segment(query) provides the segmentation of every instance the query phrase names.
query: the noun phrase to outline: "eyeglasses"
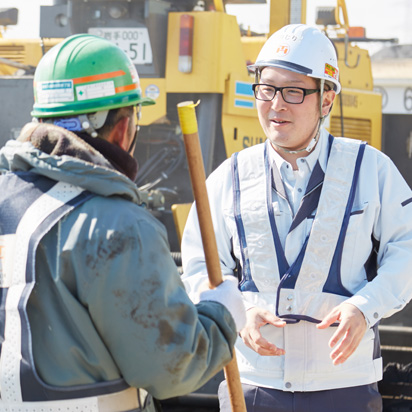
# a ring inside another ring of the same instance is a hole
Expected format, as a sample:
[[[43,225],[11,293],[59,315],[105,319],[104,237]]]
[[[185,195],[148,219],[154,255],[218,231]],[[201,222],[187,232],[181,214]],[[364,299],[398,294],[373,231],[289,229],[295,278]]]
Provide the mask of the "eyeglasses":
[[[303,103],[305,96],[315,93],[320,91],[320,89],[308,89],[297,87],[277,87],[272,85],[264,84],[253,84],[252,86],[254,93],[256,99],[264,101],[272,101],[278,91],[281,93],[283,99],[286,103],[295,104],[299,104]]]

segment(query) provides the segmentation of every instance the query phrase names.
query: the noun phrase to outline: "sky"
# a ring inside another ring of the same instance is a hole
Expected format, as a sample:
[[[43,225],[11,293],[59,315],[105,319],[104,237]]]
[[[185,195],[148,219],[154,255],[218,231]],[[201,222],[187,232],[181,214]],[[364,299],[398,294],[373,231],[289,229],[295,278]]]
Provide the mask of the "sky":
[[[346,0],[349,22],[351,26],[362,26],[366,28],[366,35],[370,38],[399,38],[399,44],[412,44],[412,31],[409,21],[412,14],[412,0]],[[8,29],[4,36],[8,38],[34,38],[39,36],[40,5],[52,5],[54,0],[0,0],[0,8],[15,7],[19,8],[19,24]],[[260,5],[227,5],[227,12],[236,15],[239,23],[247,27],[250,26],[252,30],[261,33],[267,33],[269,27],[268,4]],[[307,0],[307,24],[315,24],[316,8],[326,6],[336,6],[337,0]],[[377,43],[371,48],[377,50],[386,44]]]
[[[369,38],[398,38],[400,44],[412,44],[412,32],[410,20],[410,16],[412,16],[412,0],[346,0],[346,6],[348,14],[348,18],[350,26],[363,26],[366,30],[366,36]],[[269,4],[252,6],[240,5],[232,5],[228,6],[230,13],[237,14],[238,22],[246,25],[250,24],[253,31],[266,33],[268,31],[269,21],[268,13]],[[315,25],[316,16],[316,9],[319,7],[327,7],[336,6],[337,0],[306,0],[307,10],[307,24]],[[372,52],[376,51],[390,43],[372,43],[368,49]],[[252,14],[251,7],[255,10]]]

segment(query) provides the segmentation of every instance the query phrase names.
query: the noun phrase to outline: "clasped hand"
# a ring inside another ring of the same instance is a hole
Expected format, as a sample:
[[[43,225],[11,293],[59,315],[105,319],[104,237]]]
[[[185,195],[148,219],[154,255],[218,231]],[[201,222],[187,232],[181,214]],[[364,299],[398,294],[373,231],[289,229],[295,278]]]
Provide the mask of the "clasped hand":
[[[347,303],[342,303],[334,308],[320,323],[315,326],[319,329],[325,329],[338,321],[339,325],[329,341],[329,345],[332,350],[330,356],[334,365],[342,364],[353,354],[361,341],[367,329],[367,325],[363,314],[358,308],[351,304]],[[246,326],[241,330],[240,335],[246,345],[259,354],[263,356],[280,356],[285,354],[285,350],[270,342],[262,336],[260,329],[265,325],[270,324],[276,327],[285,327],[286,322],[268,311],[258,307],[252,307],[246,313]]]

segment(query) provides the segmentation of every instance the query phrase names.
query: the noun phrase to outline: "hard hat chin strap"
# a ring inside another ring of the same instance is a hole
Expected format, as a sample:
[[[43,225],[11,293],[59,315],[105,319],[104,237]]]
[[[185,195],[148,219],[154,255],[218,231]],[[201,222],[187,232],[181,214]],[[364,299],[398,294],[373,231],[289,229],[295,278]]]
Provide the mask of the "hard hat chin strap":
[[[78,116],[82,127],[84,131],[88,133],[91,137],[95,138],[98,137],[98,133],[96,129],[100,129],[104,124],[107,118],[109,110],[104,110],[94,113],[86,114],[82,114]]]
[[[321,126],[322,126],[325,116],[321,116],[319,120],[317,128],[317,131],[314,138],[313,138],[309,144],[309,145],[304,148],[297,150],[289,150],[272,142],[272,145],[279,149],[280,150],[289,154],[296,154],[300,153],[305,152],[305,151],[309,153],[313,150],[317,143],[319,139]]]
[[[86,114],[81,114],[73,117],[53,118],[44,118],[40,120],[45,123],[50,123],[63,128],[70,131],[75,132],[84,132],[88,133],[91,137],[95,138],[99,136],[97,130],[101,128],[104,124],[107,118],[109,110],[105,110],[94,113]]]
[[[78,117],[81,123],[82,129],[88,134],[92,137],[94,138],[98,137],[98,133],[89,120],[87,115],[79,115]]]

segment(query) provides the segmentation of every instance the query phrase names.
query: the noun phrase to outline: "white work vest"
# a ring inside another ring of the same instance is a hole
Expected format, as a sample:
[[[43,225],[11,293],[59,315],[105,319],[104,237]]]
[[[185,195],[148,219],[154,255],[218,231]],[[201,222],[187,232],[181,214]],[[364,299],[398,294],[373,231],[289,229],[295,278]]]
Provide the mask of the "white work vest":
[[[263,292],[272,292],[277,294],[276,315],[291,321],[306,320],[315,322],[321,320],[332,308],[352,295],[341,285],[340,278],[339,254],[342,250],[353,201],[360,167],[364,151],[364,144],[356,140],[347,141],[345,145],[329,137],[331,146],[328,163],[334,167],[328,167],[325,177],[318,164],[312,176],[317,182],[310,181],[304,198],[306,202],[312,195],[311,207],[305,211],[310,214],[317,209],[310,232],[296,261],[289,266],[287,262],[280,241],[272,208],[272,187],[280,196],[284,196],[283,188],[277,168],[272,171],[267,150],[271,150],[268,142],[253,149],[234,154],[232,158],[233,199],[235,218],[240,243],[242,258],[242,279],[239,286],[242,291]],[[256,156],[263,157],[263,161],[256,163]],[[243,211],[259,210],[259,213],[248,213]],[[277,268],[278,276],[274,276],[273,268]],[[261,239],[274,239],[264,243]],[[297,217],[301,219],[309,216]]]

